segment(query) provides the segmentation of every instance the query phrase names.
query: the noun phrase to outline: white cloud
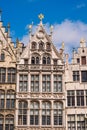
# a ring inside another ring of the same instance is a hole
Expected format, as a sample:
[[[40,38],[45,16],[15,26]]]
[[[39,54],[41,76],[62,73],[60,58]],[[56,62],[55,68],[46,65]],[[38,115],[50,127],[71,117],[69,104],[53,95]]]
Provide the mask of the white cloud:
[[[75,22],[68,20],[64,20],[63,22],[59,24],[57,23],[52,26],[54,26],[53,33],[53,42],[54,44],[57,48],[58,50],[61,46],[61,44],[64,40],[65,46],[65,52],[71,53],[73,51],[70,51],[74,48],[75,48],[79,47],[80,41],[81,37],[82,38],[86,39],[87,42],[87,24],[84,23],[80,21],[75,21]],[[23,37],[21,41],[26,44],[29,42],[29,34],[24,36]],[[50,26],[48,22],[45,26],[47,32],[49,32],[50,28],[49,30]],[[36,28],[36,26],[33,27]]]
[[[83,3],[76,6],[77,9],[78,7],[78,9],[86,7],[86,4]]]

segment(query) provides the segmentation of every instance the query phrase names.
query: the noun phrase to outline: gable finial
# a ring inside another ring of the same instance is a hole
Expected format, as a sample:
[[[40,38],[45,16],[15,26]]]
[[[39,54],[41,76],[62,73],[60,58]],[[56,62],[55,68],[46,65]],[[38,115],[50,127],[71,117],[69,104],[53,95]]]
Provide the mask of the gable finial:
[[[51,25],[50,28],[50,33],[52,36],[53,30],[53,25]]]
[[[38,15],[38,17],[40,20],[41,23],[44,18],[44,15],[42,13]]]
[[[62,47],[63,51],[64,49],[65,44],[64,46],[64,40],[62,43]]]
[[[8,38],[10,35],[10,24],[9,22],[7,26],[8,32]]]
[[[32,24],[29,25],[29,33],[33,32],[32,31],[33,22],[32,20]]]
[[[2,11],[0,8],[0,20],[1,22]]]

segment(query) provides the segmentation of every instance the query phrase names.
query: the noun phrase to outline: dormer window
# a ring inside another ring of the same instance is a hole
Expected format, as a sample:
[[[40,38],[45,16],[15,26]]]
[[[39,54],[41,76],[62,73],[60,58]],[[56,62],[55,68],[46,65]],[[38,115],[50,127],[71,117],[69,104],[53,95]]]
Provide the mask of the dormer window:
[[[5,59],[5,54],[3,53],[1,53],[0,57],[0,61],[4,61]]]

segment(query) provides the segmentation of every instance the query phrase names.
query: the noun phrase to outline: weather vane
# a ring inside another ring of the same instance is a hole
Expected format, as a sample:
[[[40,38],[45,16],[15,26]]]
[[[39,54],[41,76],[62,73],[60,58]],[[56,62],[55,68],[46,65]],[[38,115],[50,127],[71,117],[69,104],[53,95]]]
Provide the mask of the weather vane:
[[[43,14],[39,14],[38,17],[40,20],[41,22],[43,18],[44,20],[44,15]]]

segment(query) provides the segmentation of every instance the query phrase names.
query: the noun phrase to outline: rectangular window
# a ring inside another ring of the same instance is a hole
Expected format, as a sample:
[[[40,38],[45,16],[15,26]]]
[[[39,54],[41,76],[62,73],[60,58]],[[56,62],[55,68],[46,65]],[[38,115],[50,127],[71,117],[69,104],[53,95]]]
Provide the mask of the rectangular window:
[[[5,83],[6,79],[6,69],[4,68],[0,68],[0,83]]]
[[[79,74],[79,71],[73,71],[73,81],[79,81],[79,76],[80,78]]]
[[[31,92],[39,92],[39,75],[31,75]]]
[[[76,130],[75,117],[75,115],[68,115],[68,123],[67,121],[68,125],[68,130]]]
[[[86,65],[86,56],[82,56],[81,59],[81,61],[82,65]]]
[[[51,90],[51,76],[49,75],[42,75],[42,92],[50,92]]]
[[[77,63],[80,63],[80,60],[81,59],[77,58]]]
[[[77,101],[77,106],[84,106],[84,91],[82,90],[78,90],[76,91]]]
[[[87,71],[81,71],[81,78],[82,82],[87,82]]]
[[[78,115],[77,116],[77,130],[86,130],[85,127],[85,120],[84,119],[85,115],[84,114],[80,114]]]
[[[28,64],[28,59],[24,59],[24,64]]]
[[[87,90],[85,91],[86,95],[86,107],[87,105]]]
[[[54,92],[62,92],[62,75],[54,75]]]
[[[28,83],[28,75],[26,74],[20,74],[19,77],[19,91],[22,92],[22,91],[25,92],[27,91]]]
[[[75,91],[74,90],[71,90],[67,91],[67,106],[75,106]]]
[[[8,68],[8,77],[7,81],[10,83],[16,83],[16,69],[14,68]]]

